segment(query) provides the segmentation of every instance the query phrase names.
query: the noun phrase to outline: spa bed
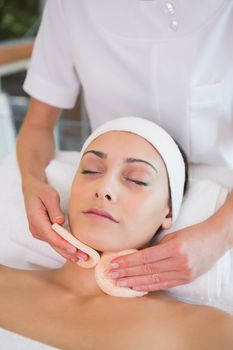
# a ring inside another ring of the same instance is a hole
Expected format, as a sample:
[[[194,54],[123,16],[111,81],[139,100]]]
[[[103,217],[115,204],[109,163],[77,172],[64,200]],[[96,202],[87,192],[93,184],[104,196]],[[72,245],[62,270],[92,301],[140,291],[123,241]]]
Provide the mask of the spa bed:
[[[8,266],[28,269],[49,268],[59,268],[66,260],[59,255],[46,243],[33,238],[28,229],[27,219],[24,210],[24,206],[19,171],[17,166],[16,155],[14,152],[0,162],[0,230],[1,234],[0,255],[0,264],[4,264]],[[214,210],[214,206],[224,200],[226,194],[226,190],[232,188],[233,176],[233,170],[232,172],[224,168],[217,168],[202,166],[190,166],[191,184],[180,215],[175,225],[175,229],[179,229],[186,225],[194,223],[193,216],[196,215],[201,219],[200,215],[207,206],[210,210]],[[69,187],[75,172],[79,154],[78,152],[64,152],[60,151],[56,154],[56,158],[48,166],[46,172],[48,180],[58,191],[61,197],[61,205],[65,213],[67,212]],[[20,336],[11,332],[0,329],[0,340],[1,348],[5,350],[48,349],[53,349],[45,345]],[[217,273],[217,278],[227,284],[226,278],[233,280],[233,250],[227,253],[223,258]],[[216,298],[216,301],[212,300],[210,304],[224,309]],[[228,305],[224,310],[233,313],[232,305]],[[185,301],[195,303],[195,299],[186,298]],[[207,304],[207,300],[204,299],[199,302]],[[210,180],[215,181],[218,185],[209,181]],[[175,296],[179,299],[179,293]]]

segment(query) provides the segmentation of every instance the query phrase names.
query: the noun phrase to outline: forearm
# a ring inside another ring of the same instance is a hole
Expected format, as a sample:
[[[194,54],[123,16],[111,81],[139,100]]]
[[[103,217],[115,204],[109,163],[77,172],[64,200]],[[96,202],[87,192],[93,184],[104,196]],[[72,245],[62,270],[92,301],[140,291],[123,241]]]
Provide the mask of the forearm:
[[[27,180],[28,178],[33,177],[39,180],[45,181],[45,173],[44,171],[46,166],[53,157],[55,148],[53,138],[50,131],[41,128],[37,129],[36,127],[30,126],[26,126],[21,129],[19,136],[17,140],[17,156],[20,170],[23,182]]]
[[[27,114],[18,136],[16,147],[18,162],[22,178],[22,183],[23,187],[32,179],[36,179],[40,181],[46,181],[45,173],[45,169],[50,160],[54,157],[55,149],[55,145],[53,131],[55,123],[60,113],[59,109],[45,105],[37,101],[31,103]]]

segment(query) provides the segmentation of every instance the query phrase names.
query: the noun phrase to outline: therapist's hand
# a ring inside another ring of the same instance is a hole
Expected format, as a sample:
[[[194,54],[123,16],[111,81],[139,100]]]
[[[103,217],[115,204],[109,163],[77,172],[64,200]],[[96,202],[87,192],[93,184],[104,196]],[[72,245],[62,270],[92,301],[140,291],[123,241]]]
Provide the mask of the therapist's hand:
[[[202,274],[209,270],[228,248],[220,231],[219,220],[215,220],[214,216],[203,222],[169,234],[162,239],[159,244],[128,255],[118,257],[112,260],[110,264],[119,263],[119,268],[111,268],[110,273],[118,273],[119,277],[110,276],[116,280],[118,286],[127,286],[137,290],[148,291],[154,291],[161,290],[189,283]]]
[[[73,246],[57,234],[51,227],[53,223],[63,224],[65,220],[65,216],[60,207],[60,198],[58,193],[49,185],[40,181],[33,179],[28,182],[24,188],[24,196],[25,206],[29,224],[29,229],[33,236],[33,237],[49,243],[56,251],[66,259],[68,259],[77,262],[79,258],[86,260],[89,256]]]

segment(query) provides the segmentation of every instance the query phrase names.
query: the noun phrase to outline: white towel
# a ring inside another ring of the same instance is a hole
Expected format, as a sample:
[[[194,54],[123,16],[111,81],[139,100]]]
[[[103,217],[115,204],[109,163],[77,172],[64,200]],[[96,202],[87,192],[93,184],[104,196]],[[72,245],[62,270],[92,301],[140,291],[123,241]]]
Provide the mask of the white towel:
[[[51,347],[42,343],[25,337],[10,331],[0,328],[0,348],[3,350],[56,350],[58,348]]]

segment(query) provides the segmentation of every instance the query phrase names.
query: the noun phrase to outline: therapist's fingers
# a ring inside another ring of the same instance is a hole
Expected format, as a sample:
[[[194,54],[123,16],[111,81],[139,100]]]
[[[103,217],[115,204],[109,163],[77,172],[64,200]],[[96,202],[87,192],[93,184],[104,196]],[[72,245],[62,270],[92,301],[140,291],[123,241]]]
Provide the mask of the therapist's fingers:
[[[77,257],[73,255],[67,254],[69,253],[64,253],[64,251],[60,249],[53,246],[52,247],[59,255],[63,256],[66,260],[70,260],[74,262],[77,262],[78,261],[78,257]]]
[[[44,203],[38,203],[38,205],[36,205],[37,210],[36,212],[37,216],[35,219],[29,212],[29,228],[33,236],[34,237],[40,240],[44,241],[48,243],[52,246],[57,249],[63,250],[66,255],[65,250],[68,253],[76,253],[77,249],[74,247],[68,242],[67,242],[54,231],[51,226],[51,222],[48,216],[47,211],[43,204]],[[33,210],[33,207],[30,208]]]
[[[29,224],[29,228],[33,236],[38,239],[42,240],[48,243],[62,255],[66,258],[74,258],[78,256],[86,260],[88,259],[88,255],[75,247],[70,243],[65,240],[61,237],[52,229],[51,224],[56,222],[56,223],[60,224],[64,223],[65,217],[60,207],[60,198],[57,192],[50,186],[46,184],[36,184],[33,188],[36,188],[36,185],[38,186],[36,193],[29,191],[25,194],[25,202],[26,208]]]
[[[156,262],[154,263],[149,263],[132,267],[125,268],[121,269],[116,269],[118,270],[112,269],[110,271],[110,277],[114,279],[116,279],[129,276],[148,275],[152,274],[153,273],[157,273],[169,271],[173,270],[178,271],[180,271],[180,267],[181,263],[180,263],[179,259],[172,258],[168,258]],[[111,275],[112,272],[112,277]]]
[[[79,252],[79,256],[73,255],[66,253],[64,253],[64,251],[58,248],[56,248],[53,246],[52,248],[56,251],[57,251],[58,254],[63,256],[66,260],[70,260],[75,263],[79,262],[77,261],[82,261],[87,260],[82,257],[82,252],[78,250]]]
[[[89,257],[83,252],[82,252],[61,237],[52,229],[51,224],[50,218],[48,216],[47,210],[43,202],[37,197],[30,204],[30,208],[28,212],[29,226],[30,231],[35,238],[39,239],[48,243],[61,254],[64,258],[69,259],[79,256],[85,260]]]
[[[182,282],[182,284],[186,283],[186,276],[184,273],[175,271],[171,271],[167,272],[161,273],[156,273],[149,275],[144,275],[127,278],[123,278],[119,280],[117,280],[116,285],[120,287],[120,286],[129,287],[137,287],[155,285],[159,286],[167,284],[171,285],[176,282],[173,281],[178,281],[178,280]]]
[[[77,258],[82,260],[86,260],[88,259],[88,255],[75,247],[57,234],[50,226],[48,231],[47,232],[47,242],[64,257],[71,260],[74,262],[78,261],[75,259]]]
[[[54,190],[51,188],[50,187],[47,191],[42,193],[40,198],[44,205],[47,211],[51,222],[54,223],[63,224],[65,220],[65,217],[60,207],[60,197],[58,193]]]
[[[114,269],[118,269],[131,267],[136,266],[143,265],[168,258],[172,256],[169,247],[170,249],[170,242],[165,243],[167,244],[162,244],[144,249],[131,254],[123,255],[113,259],[111,262],[110,267]]]
[[[175,287],[180,285],[185,284],[183,280],[175,280],[171,281],[167,281],[159,283],[148,285],[142,285],[134,287],[131,288],[138,291],[145,291],[151,292],[155,291],[166,290],[166,289]]]

